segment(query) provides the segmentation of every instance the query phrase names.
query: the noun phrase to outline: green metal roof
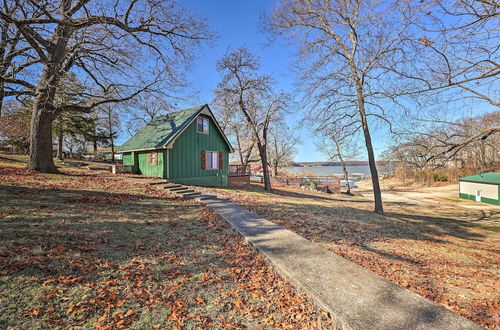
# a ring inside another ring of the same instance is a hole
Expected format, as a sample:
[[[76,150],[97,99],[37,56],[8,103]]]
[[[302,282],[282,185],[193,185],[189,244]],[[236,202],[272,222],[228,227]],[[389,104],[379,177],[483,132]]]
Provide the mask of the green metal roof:
[[[190,123],[193,118],[197,116],[200,111],[206,106],[204,105],[200,105],[194,107],[166,114],[158,117],[149,123],[141,129],[118,149],[118,152],[123,152],[137,150],[158,148],[167,145],[172,138],[187,125]]]
[[[500,185],[500,173],[485,173],[483,174],[476,175],[465,177],[459,178],[459,181],[475,182],[480,183],[485,183],[496,184]]]

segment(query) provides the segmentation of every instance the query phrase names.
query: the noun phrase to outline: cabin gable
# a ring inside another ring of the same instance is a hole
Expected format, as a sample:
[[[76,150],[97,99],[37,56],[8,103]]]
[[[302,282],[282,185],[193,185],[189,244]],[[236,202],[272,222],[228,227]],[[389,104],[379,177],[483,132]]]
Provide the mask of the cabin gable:
[[[197,120],[194,120],[182,133],[175,141],[171,149],[169,149],[169,166],[170,170],[169,177],[170,181],[174,182],[197,185],[226,186],[229,163],[229,155],[230,149],[223,136],[217,127],[213,119],[207,115],[201,114],[197,117],[208,120],[208,133],[202,132],[198,132],[197,125]],[[222,161],[221,168],[213,169],[206,169],[202,168],[202,159],[204,151],[211,152],[222,152]]]
[[[123,164],[131,167],[131,172],[148,176],[165,178],[172,182],[191,185],[214,186],[227,186],[228,182],[229,160],[229,153],[234,151],[208,106],[204,105],[170,113],[154,120],[143,128],[122,146]]]

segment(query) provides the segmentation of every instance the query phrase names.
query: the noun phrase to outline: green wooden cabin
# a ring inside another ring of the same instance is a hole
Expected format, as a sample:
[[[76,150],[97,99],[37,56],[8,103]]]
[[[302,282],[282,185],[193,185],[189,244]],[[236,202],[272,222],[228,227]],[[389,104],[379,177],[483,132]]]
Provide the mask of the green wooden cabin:
[[[220,186],[224,187],[228,186],[229,153],[234,151],[229,141],[214,116],[208,105],[202,105],[174,112],[156,118],[140,130],[120,147],[119,152],[123,153],[123,164],[133,167],[131,172],[147,176],[164,178],[170,182],[190,185],[209,186]]]

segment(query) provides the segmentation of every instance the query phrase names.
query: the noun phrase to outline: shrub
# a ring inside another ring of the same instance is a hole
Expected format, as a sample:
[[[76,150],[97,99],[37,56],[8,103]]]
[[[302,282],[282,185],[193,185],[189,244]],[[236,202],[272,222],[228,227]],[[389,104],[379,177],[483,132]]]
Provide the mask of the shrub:
[[[318,186],[319,183],[316,181],[310,181],[309,184],[309,188],[313,190],[317,190]]]
[[[436,172],[433,172],[432,175],[432,180],[435,182],[444,182],[448,181],[448,177],[445,175],[440,174]]]

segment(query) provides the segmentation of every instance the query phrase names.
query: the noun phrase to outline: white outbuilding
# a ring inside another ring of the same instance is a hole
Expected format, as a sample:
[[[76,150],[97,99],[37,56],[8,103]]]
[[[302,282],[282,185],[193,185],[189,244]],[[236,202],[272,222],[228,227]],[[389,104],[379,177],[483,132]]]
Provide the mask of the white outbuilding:
[[[479,202],[482,202],[500,206],[500,173],[485,173],[477,175],[459,178],[459,197]]]

